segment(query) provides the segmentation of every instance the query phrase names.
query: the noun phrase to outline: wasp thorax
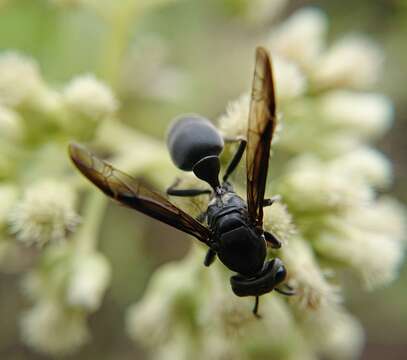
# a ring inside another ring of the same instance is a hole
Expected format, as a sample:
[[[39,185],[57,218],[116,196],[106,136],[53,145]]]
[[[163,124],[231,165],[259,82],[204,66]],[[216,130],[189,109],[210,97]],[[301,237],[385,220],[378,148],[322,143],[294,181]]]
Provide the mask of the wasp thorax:
[[[191,171],[196,164],[205,157],[219,155],[223,148],[224,144],[223,140],[220,134],[209,120],[198,115],[185,115],[176,119],[169,130],[167,140],[167,145],[172,159],[175,165],[179,168],[186,171]]]

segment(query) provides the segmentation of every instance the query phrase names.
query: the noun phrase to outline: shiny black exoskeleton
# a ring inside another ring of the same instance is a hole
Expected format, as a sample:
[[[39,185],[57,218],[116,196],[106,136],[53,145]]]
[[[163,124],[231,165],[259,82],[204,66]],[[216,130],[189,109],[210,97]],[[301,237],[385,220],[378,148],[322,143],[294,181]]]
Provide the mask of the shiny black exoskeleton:
[[[277,122],[274,83],[270,56],[265,48],[259,47],[256,50],[255,69],[253,79],[248,120],[248,127],[245,139],[228,139],[240,142],[236,152],[226,169],[221,182],[219,181],[220,165],[219,156],[224,146],[224,140],[214,126],[205,118],[195,115],[189,115],[176,119],[168,134],[168,147],[172,158],[177,167],[186,171],[193,171],[196,176],[209,184],[211,188],[205,189],[177,189],[175,185],[168,189],[167,194],[175,196],[193,196],[208,194],[210,198],[208,209],[196,219],[175,205],[158,193],[153,191],[134,178],[93,154],[84,146],[73,143],[69,145],[69,155],[77,169],[106,195],[125,206],[135,210],[193,236],[209,248],[204,263],[208,267],[218,257],[229,269],[237,273],[230,280],[233,292],[238,296],[254,296],[256,300],[253,312],[257,316],[259,296],[274,290],[286,295],[293,295],[293,289],[282,283],[286,277],[286,270],[280,259],[266,260],[266,244],[278,249],[281,245],[279,240],[263,229],[263,207],[271,205],[276,198],[265,199],[270,151],[273,136]],[[228,181],[230,175],[239,163],[245,151],[246,153],[246,201],[237,195]],[[208,226],[201,224],[206,220]]]
[[[232,186],[227,180],[240,161],[246,146],[246,140],[240,140],[239,148],[227,168],[221,184],[219,180],[220,165],[219,156],[223,148],[224,142],[220,134],[208,119],[196,115],[188,115],[175,120],[168,134],[167,143],[171,157],[176,166],[185,171],[193,171],[196,176],[209,184],[213,189],[177,189],[171,186],[167,191],[168,195],[179,196],[195,196],[209,193],[211,197],[207,211],[199,219],[206,220],[212,235],[210,241],[210,247],[204,262],[206,266],[210,265],[217,256],[224,265],[238,274],[231,277],[231,285],[234,292],[237,296],[256,296],[255,314],[257,315],[258,297],[275,289],[287,295],[292,294],[275,287],[285,280],[286,274],[285,267],[278,258],[266,262],[267,248],[267,241],[273,248],[278,248],[282,245],[272,234],[257,228],[249,220],[248,211],[246,202],[235,193]],[[265,201],[265,206],[272,204],[273,200]]]

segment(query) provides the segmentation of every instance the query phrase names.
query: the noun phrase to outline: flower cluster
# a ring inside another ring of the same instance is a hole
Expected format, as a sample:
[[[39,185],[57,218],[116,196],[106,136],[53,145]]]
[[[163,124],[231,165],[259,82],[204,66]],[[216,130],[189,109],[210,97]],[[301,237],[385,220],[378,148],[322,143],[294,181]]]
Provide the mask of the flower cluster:
[[[229,288],[230,273],[218,260],[209,268],[203,267],[204,249],[195,243],[184,260],[165,265],[154,273],[142,299],[128,310],[126,321],[129,336],[152,350],[155,359],[308,359],[325,358],[348,359],[357,357],[363,345],[364,333],[359,323],[342,305],[342,272],[353,273],[365,288],[374,289],[388,284],[396,278],[402,260],[405,234],[405,209],[396,200],[384,194],[393,179],[389,159],[370,145],[390,128],[393,115],[392,103],[383,94],[372,92],[372,86],[380,75],[383,54],[376,44],[360,35],[347,36],[331,45],[326,42],[328,21],[324,13],[313,7],[296,12],[259,41],[269,48],[272,58],[278,106],[278,124],[273,141],[268,190],[270,196],[278,194],[282,197],[264,211],[264,227],[283,242],[282,250],[270,250],[269,257],[281,257],[288,270],[288,284],[295,289],[296,295],[288,299],[274,292],[260,298],[261,321],[252,316],[253,298],[237,298]],[[35,59],[15,51],[0,52],[0,269],[6,271],[23,270],[22,290],[33,306],[23,312],[19,322],[23,341],[36,351],[56,357],[75,352],[92,337],[87,324],[89,315],[99,310],[112,278],[110,263],[98,249],[98,238],[107,200],[74,172],[66,154],[68,140],[84,141],[107,156],[120,169],[164,188],[175,173],[162,143],[117,121],[121,105],[116,92],[125,99],[177,101],[188,93],[186,74],[169,64],[169,50],[162,39],[150,34],[139,34],[126,50],[134,18],[173,0],[137,1],[87,0],[47,0],[56,6],[86,8],[103,20],[108,38],[101,71],[106,83],[90,73],[77,76],[58,87],[48,85]],[[247,93],[228,105],[226,113],[218,119],[219,130],[227,137],[246,136],[250,100]],[[281,13],[288,0],[247,0],[236,2],[225,0],[225,5],[238,13],[243,9],[247,20],[261,21]],[[208,197],[204,195],[191,199],[170,199],[194,217],[207,208]],[[237,170],[232,180],[238,192],[243,195],[243,167]],[[197,188],[203,184],[194,177],[184,176],[180,186]],[[221,160],[227,163],[235,147],[228,144]]]
[[[50,87],[43,78],[39,66],[33,59],[17,52],[5,52],[0,54],[0,198],[0,268],[9,271],[13,269],[26,270],[23,283],[25,293],[33,303],[32,307],[23,313],[20,322],[23,342],[40,352],[57,355],[74,352],[90,339],[87,321],[88,315],[98,310],[111,279],[110,263],[97,249],[98,232],[108,200],[94,190],[89,193],[86,181],[75,174],[67,154],[67,146],[69,140],[91,141],[94,146],[112,154],[113,160],[121,168],[133,174],[140,172],[160,184],[164,181],[163,174],[168,168],[163,145],[117,121],[119,102],[109,86],[91,74],[79,75],[60,88]],[[35,248],[37,256],[34,263],[22,255],[28,247]],[[133,143],[144,148],[145,153],[135,150]],[[78,203],[80,193],[81,209]]]
[[[109,155],[119,168],[133,174],[143,172],[143,176],[161,185],[165,180],[164,174],[168,169],[163,145],[117,121],[121,104],[112,88],[119,83],[122,94],[134,97],[134,91],[152,98],[160,100],[171,100],[175,98],[174,86],[185,81],[183,74],[166,63],[164,42],[150,36],[140,37],[127,55],[117,44],[126,45],[127,35],[135,17],[140,16],[150,9],[172,2],[169,0],[116,2],[111,0],[49,0],[58,7],[86,8],[103,20],[107,32],[114,34],[107,39],[106,62],[102,71],[105,82],[90,73],[75,76],[65,84],[53,86],[46,81],[36,60],[24,54],[11,50],[0,52],[0,270],[5,271],[24,271],[23,289],[33,306],[22,314],[20,321],[22,340],[36,351],[55,356],[75,352],[91,338],[87,323],[88,316],[99,309],[111,279],[111,269],[106,257],[97,249],[99,230],[105,211],[107,201],[93,189],[75,171],[67,155],[67,143],[73,140],[85,142]],[[156,62],[145,61],[148,56]],[[146,69],[145,64],[151,64],[151,69]],[[145,151],[139,152],[141,146]]]
[[[70,243],[57,247],[51,247],[46,249],[36,269],[25,276],[23,287],[26,294],[34,304],[31,309],[24,311],[20,322],[23,340],[28,344],[39,351],[54,354],[62,354],[72,352],[87,341],[90,336],[87,326],[87,314],[98,309],[103,295],[110,280],[110,266],[104,256],[94,251],[87,253],[78,253]]]
[[[2,151],[0,158],[0,263],[8,270],[25,266],[23,253],[25,248],[33,246],[38,249],[38,256],[35,266],[25,275],[24,288],[34,306],[23,314],[21,320],[21,332],[24,341],[39,351],[55,354],[66,353],[74,350],[88,339],[87,315],[99,308],[102,297],[110,281],[110,266],[104,256],[98,253],[93,245],[97,233],[81,222],[77,201],[78,186],[75,179],[66,176],[69,165],[66,155],[66,138],[78,135],[84,139],[93,137],[97,128],[106,121],[113,121],[118,107],[118,102],[110,89],[95,77],[87,75],[76,78],[62,90],[52,88],[43,80],[39,65],[31,58],[19,53],[9,51],[0,54],[0,144]],[[84,221],[88,222],[89,214],[84,214]]]
[[[276,356],[280,359],[314,359],[320,356],[341,359],[355,358],[361,351],[364,336],[360,325],[341,304],[342,294],[339,274],[345,269],[350,269],[360,278],[364,286],[371,289],[390,283],[397,275],[403,252],[403,242],[406,232],[404,225],[405,208],[389,196],[379,196],[378,190],[384,191],[391,182],[392,173],[390,163],[384,155],[369,145],[390,127],[393,113],[391,103],[384,95],[367,91],[379,76],[383,55],[376,45],[362,36],[349,36],[329,46],[326,42],[328,19],[319,9],[308,8],[299,11],[274,29],[264,42],[268,44],[272,56],[278,105],[278,128],[274,139],[268,190],[282,196],[282,201],[274,204],[265,211],[264,228],[280,237],[284,244],[280,252],[270,251],[270,256],[280,256],[288,268],[288,282],[296,291],[296,296],[286,300],[275,294],[260,297],[261,322],[251,315],[251,300],[235,297],[228,288],[228,278],[231,274],[216,262],[209,270],[201,265],[205,252],[195,246],[185,260],[164,267],[156,272],[143,299],[128,311],[128,330],[131,337],[154,349],[155,358],[262,359]],[[249,111],[249,96],[245,94],[228,106],[226,114],[219,119],[220,130],[227,136],[245,136]],[[206,197],[192,202],[178,202],[195,215],[205,208]]]

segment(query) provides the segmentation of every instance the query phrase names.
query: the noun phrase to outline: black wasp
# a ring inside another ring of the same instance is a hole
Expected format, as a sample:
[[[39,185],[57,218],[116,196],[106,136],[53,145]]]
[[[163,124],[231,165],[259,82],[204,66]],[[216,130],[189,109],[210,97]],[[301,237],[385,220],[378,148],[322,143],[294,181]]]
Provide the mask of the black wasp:
[[[225,266],[238,274],[231,277],[230,281],[233,292],[238,296],[255,296],[255,304],[253,312],[257,317],[259,296],[275,290],[286,295],[293,295],[293,290],[286,284],[285,289],[278,287],[286,279],[286,270],[281,260],[277,258],[266,260],[267,245],[277,249],[282,245],[275,235],[263,230],[263,207],[271,205],[275,199],[264,199],[271,143],[276,123],[275,97],[270,57],[264,48],[260,47],[256,51],[256,59],[251,98],[247,139],[233,139],[240,142],[236,152],[225,171],[222,183],[219,182],[220,163],[219,157],[225,142],[214,126],[207,119],[194,115],[189,115],[179,118],[170,128],[167,141],[170,154],[176,166],[185,171],[192,171],[197,177],[210,185],[211,189],[178,189],[173,186],[167,190],[167,194],[173,196],[196,196],[208,193],[211,198],[206,212],[196,220],[162,196],[150,190],[131,177],[96,157],[80,145],[71,144],[69,150],[71,158],[78,169],[93,183],[108,196],[127,206],[194,236],[209,247],[204,263],[208,267],[218,257]],[[247,203],[235,193],[228,179],[239,163],[246,149]],[[207,223],[207,227],[202,224],[205,219]]]

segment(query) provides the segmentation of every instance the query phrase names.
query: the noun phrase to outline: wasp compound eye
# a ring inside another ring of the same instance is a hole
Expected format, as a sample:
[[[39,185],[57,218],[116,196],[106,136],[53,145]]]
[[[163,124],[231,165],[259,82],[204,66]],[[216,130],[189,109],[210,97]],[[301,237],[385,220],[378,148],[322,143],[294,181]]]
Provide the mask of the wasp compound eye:
[[[277,270],[275,274],[275,280],[276,284],[278,284],[284,281],[286,277],[287,273],[287,272],[284,266],[282,264]]]
[[[187,115],[179,117],[175,120],[169,130],[167,138],[167,144],[171,158],[175,165],[182,170],[187,171],[191,171],[196,163],[206,157],[219,155],[223,148],[224,144],[223,140],[220,134],[211,122],[207,119],[198,115]]]

